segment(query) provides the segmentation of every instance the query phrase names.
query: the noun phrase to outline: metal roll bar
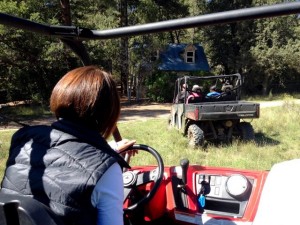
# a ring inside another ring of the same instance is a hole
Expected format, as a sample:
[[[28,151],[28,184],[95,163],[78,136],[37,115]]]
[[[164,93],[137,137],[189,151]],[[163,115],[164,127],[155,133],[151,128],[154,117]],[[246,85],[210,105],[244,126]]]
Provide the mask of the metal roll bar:
[[[61,26],[47,25],[31,21],[6,14],[0,12],[0,24],[9,26],[29,31],[40,33],[45,35],[56,36],[60,38],[68,38],[72,39],[75,38],[80,40],[95,39],[105,39],[118,38],[128,36],[133,36],[161,32],[197,27],[227,23],[246,20],[280,16],[300,13],[300,2],[289,2],[278,4],[270,5],[234,10],[203,15],[198,16],[151,23],[105,30],[94,30],[72,26]]]

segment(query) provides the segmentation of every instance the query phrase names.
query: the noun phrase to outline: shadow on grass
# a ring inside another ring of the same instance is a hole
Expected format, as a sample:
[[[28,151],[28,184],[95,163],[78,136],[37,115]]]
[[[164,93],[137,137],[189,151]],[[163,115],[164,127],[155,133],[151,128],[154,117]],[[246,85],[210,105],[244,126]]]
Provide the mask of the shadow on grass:
[[[281,143],[277,140],[271,138],[267,136],[263,133],[260,132],[255,134],[255,141],[257,145],[261,147],[266,146],[274,146],[279,144]]]
[[[49,111],[48,107],[43,107],[42,105],[36,104],[27,104],[23,103],[25,104],[20,104],[9,106],[11,105],[2,105],[0,109],[0,129],[3,128],[18,128],[25,125],[35,125],[31,122],[33,121],[36,123],[49,123],[47,122],[53,118],[53,114]]]
[[[271,146],[279,145],[280,143],[279,141],[271,138],[260,132],[259,133],[255,133],[255,143],[256,143],[258,147]],[[203,151],[207,151],[209,148],[211,146],[220,148],[232,145],[232,142],[213,141],[206,141],[203,146],[189,147],[195,149],[200,149]],[[243,143],[244,142],[237,139],[234,141],[237,141],[241,143]]]

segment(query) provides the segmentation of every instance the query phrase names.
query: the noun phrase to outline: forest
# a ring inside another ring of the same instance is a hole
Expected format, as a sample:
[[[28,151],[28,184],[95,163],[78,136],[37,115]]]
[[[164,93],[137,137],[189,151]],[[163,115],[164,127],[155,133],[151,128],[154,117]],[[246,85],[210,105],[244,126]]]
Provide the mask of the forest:
[[[79,44],[84,45],[89,55],[91,64],[97,65],[112,73],[118,84],[120,92],[123,96],[133,95],[137,100],[141,98],[149,98],[154,101],[165,102],[171,102],[174,82],[177,77],[177,73],[168,73],[157,70],[157,52],[163,50],[168,43],[197,43],[203,46],[210,68],[210,74],[224,74],[239,73],[243,76],[244,82],[243,92],[248,95],[267,95],[271,93],[285,92],[289,93],[297,92],[300,84],[300,36],[299,15],[285,16],[243,21],[225,24],[201,27],[151,34],[103,40],[78,40]],[[0,0],[0,12],[31,20],[39,23],[55,25],[75,26],[98,30],[102,30],[201,15],[238,9],[281,3],[287,1],[265,0],[167,0],[59,0]],[[73,68],[83,65],[79,58],[59,39],[0,25],[0,103],[23,100],[30,100],[47,104],[52,89],[60,77]],[[200,72],[191,75],[204,75]]]

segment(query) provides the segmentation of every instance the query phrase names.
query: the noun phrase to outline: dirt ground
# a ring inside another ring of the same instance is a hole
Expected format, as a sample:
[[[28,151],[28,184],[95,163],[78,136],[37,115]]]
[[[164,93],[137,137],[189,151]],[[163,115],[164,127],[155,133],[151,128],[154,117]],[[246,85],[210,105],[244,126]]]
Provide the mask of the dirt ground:
[[[146,120],[150,118],[167,118],[170,112],[171,107],[171,103],[160,104],[156,103],[129,104],[128,103],[126,104],[122,104],[121,111],[120,119],[119,120],[120,122],[136,120]],[[19,121],[26,124],[31,125],[48,125],[55,121],[56,120],[54,116],[46,116],[37,119],[25,121]],[[11,122],[7,123],[3,123],[5,124],[0,123],[0,130],[7,129],[11,129],[18,128],[21,126],[14,122]]]
[[[166,103],[162,104],[145,102],[140,104],[131,104],[123,102],[121,109],[120,122],[136,120],[146,120],[152,118],[167,118],[170,112],[171,107],[171,103]],[[44,124],[48,125],[56,120],[54,116],[47,116],[49,117],[44,117],[32,120],[24,121],[19,121],[26,124],[33,125]],[[285,101],[271,101],[269,102],[261,102],[260,104],[261,108],[279,106],[283,105]],[[13,122],[10,122],[5,124],[0,123],[0,130],[7,129],[19,128],[21,126]],[[300,104],[300,99],[295,99],[291,101],[296,104]]]
[[[141,120],[143,120],[151,118],[167,118],[170,113],[171,105],[171,103],[160,104],[156,103],[150,103],[146,104],[140,104],[124,106],[121,109],[120,121]]]

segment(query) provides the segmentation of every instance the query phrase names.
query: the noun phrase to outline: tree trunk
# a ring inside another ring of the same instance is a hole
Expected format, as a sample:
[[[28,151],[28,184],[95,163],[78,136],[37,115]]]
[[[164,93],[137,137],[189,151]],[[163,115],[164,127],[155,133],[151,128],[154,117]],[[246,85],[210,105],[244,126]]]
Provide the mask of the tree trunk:
[[[71,15],[70,4],[69,0],[60,0],[60,2],[62,13],[61,20],[62,18],[62,24],[68,26],[70,26],[72,24],[71,19]]]
[[[266,74],[264,77],[262,85],[263,85],[262,92],[262,93],[264,96],[268,95],[269,88],[271,77],[270,75]]]
[[[84,66],[85,65],[90,65],[91,63],[90,57],[82,41],[78,40],[72,39],[61,38],[61,41],[71,49],[81,60]],[[66,26],[71,26],[72,24],[71,13],[70,4],[69,0],[60,0],[61,10],[62,11],[61,16],[61,23]]]
[[[128,78],[129,71],[128,66],[129,65],[128,58],[128,39],[127,37],[123,37],[122,39],[121,37],[120,52],[120,64],[121,84],[121,93],[122,95],[126,95],[127,94]],[[127,5],[127,0],[120,0],[120,15],[121,13],[120,20],[120,27],[123,27],[128,26],[128,22]]]

